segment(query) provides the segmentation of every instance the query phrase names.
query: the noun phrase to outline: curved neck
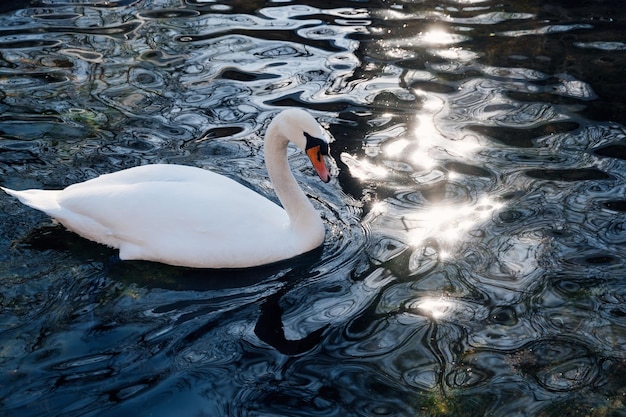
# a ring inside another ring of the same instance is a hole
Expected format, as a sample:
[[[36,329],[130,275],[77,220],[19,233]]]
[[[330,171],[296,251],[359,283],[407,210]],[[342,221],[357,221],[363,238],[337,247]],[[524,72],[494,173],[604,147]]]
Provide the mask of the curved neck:
[[[275,124],[271,124],[268,128],[266,135],[264,146],[265,161],[269,176],[273,184],[276,193],[283,207],[287,213],[290,219],[291,226],[296,229],[310,229],[316,225],[322,223],[319,215],[302,190],[296,181],[291,171],[287,157],[287,148],[289,141],[285,136],[281,134],[278,128]]]

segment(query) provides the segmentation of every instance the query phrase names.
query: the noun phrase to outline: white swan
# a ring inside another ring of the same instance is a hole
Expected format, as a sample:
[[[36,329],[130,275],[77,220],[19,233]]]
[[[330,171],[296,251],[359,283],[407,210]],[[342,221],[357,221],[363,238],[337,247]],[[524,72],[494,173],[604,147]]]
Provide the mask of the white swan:
[[[320,126],[313,117],[303,110],[290,109],[282,112],[273,119],[267,129],[264,146],[268,173],[283,208],[227,177],[199,168],[179,165],[157,164],[136,167],[101,176],[60,190],[33,190],[17,191],[1,187],[5,192],[18,198],[22,203],[44,212],[57,220],[68,229],[88,239],[119,249],[119,255],[122,260],[148,260],[172,265],[201,268],[241,268],[257,266],[291,258],[317,248],[324,242],[325,228],[319,214],[307,198],[292,175],[287,158],[287,147],[290,140],[297,146],[306,151],[322,181],[329,182],[330,175],[323,158],[328,154],[328,143]]]

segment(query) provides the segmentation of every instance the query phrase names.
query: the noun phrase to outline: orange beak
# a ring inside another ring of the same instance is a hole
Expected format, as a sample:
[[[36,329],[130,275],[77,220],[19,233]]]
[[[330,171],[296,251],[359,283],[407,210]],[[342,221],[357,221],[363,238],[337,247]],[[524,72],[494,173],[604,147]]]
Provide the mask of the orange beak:
[[[320,178],[324,183],[328,183],[331,178],[330,173],[325,163],[324,158],[321,152],[320,146],[314,146],[306,150],[307,155],[311,161],[315,170]]]

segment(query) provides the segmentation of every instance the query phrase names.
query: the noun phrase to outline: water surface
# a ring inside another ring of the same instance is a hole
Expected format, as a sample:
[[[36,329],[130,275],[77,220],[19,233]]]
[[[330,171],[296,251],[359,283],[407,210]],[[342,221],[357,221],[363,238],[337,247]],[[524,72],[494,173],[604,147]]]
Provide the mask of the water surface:
[[[624,84],[626,52],[622,29],[626,8],[608,1],[498,2],[488,1],[311,2],[147,1],[40,1],[0,5],[0,186],[58,188],[119,169],[159,162],[193,165],[223,173],[274,199],[262,160],[262,134],[270,118],[284,107],[307,108],[331,133],[334,181],[322,185],[298,151],[289,155],[296,176],[328,225],[326,244],[317,252],[284,264],[247,271],[199,271],[142,262],[120,262],[113,251],[64,231],[44,216],[3,195],[0,202],[0,407],[6,415],[35,416],[205,416],[623,416],[626,387],[625,266],[626,260],[626,152]]]

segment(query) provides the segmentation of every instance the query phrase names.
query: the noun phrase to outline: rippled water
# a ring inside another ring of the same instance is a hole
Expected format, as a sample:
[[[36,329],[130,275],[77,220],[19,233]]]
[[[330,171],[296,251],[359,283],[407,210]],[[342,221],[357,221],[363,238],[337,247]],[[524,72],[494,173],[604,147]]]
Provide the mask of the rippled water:
[[[307,107],[335,138],[331,150],[336,180],[322,185],[298,152],[290,156],[296,175],[327,223],[327,241],[320,252],[277,266],[237,272],[188,270],[143,262],[119,262],[114,252],[53,226],[47,218],[6,196],[0,197],[0,407],[7,416],[316,416],[626,416],[626,244],[626,108],[623,94],[626,60],[623,29],[626,7],[607,1],[497,2],[481,0],[370,2],[364,1],[312,2],[148,1],[14,1],[0,6],[0,186],[57,188],[123,168],[154,162],[182,163],[215,170],[273,198],[262,159],[261,133],[277,110],[291,106]]]

